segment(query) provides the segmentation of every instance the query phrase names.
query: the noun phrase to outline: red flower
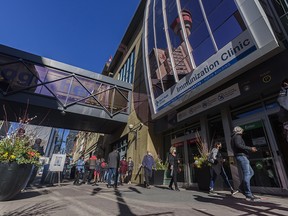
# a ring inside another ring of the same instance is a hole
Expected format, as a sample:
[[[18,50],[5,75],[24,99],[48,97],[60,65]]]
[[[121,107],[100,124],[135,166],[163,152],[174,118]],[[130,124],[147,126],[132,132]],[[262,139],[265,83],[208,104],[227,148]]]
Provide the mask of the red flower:
[[[35,152],[31,151],[29,152],[28,153],[29,157],[31,158],[35,156]]]

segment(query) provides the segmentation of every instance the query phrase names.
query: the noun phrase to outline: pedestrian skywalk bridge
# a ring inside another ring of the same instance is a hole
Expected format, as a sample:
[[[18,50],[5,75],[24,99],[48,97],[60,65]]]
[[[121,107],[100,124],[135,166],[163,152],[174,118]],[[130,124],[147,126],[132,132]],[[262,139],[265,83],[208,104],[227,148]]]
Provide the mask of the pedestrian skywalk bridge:
[[[0,45],[0,95],[1,105],[5,105],[5,109],[7,113],[7,120],[12,121],[17,121],[15,117],[27,112],[32,116],[37,115],[38,123],[47,126],[66,128],[99,132],[110,133],[127,122],[130,109],[129,101],[131,97],[131,84],[66,64]],[[6,115],[1,107],[0,113],[2,118]]]

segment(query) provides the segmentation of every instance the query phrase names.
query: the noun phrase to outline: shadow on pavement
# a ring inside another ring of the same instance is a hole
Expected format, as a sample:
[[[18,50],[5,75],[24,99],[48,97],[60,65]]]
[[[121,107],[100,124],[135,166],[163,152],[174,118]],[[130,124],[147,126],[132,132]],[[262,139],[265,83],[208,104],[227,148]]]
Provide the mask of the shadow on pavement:
[[[137,189],[133,187],[128,187],[128,189],[137,193],[142,194],[142,192],[141,192]]]
[[[91,194],[93,196],[99,193],[102,189],[103,188],[94,188]]]
[[[136,216],[136,214],[133,213],[125,201],[122,194],[121,193],[116,187],[114,191],[116,196],[119,209],[119,212],[121,212],[117,215],[122,216],[122,215],[129,216]],[[138,213],[137,216],[154,216],[160,215],[158,216],[165,215],[169,216],[169,215],[173,216],[176,214],[173,212],[155,212],[157,213],[142,214],[144,215],[140,214],[140,215]],[[136,192],[141,194],[141,192],[136,189],[137,188],[129,187],[129,189]]]
[[[117,199],[117,203],[119,208],[120,214],[119,212],[119,216],[125,215],[126,216],[137,216],[133,213],[132,212],[127,204],[123,198],[123,197],[120,191],[116,188],[115,189],[115,194]]]
[[[22,192],[16,195],[11,201],[20,200],[24,199],[31,198],[42,195],[42,193],[33,191],[24,191],[26,192]]]
[[[171,190],[168,186],[156,185],[153,187],[166,190]]]
[[[62,203],[49,201],[47,202],[43,202],[32,205],[27,207],[27,206],[20,207],[12,211],[6,212],[4,212],[3,216],[25,216],[30,215],[28,216],[47,215],[51,215],[51,213],[58,211],[62,209],[64,209],[67,207]]]
[[[194,195],[195,200],[200,201],[198,202],[212,203],[216,205],[223,206],[228,207],[236,211],[245,212],[246,212],[246,215],[265,215],[270,214],[280,216],[286,216],[288,211],[288,208],[281,207],[279,204],[265,201],[265,198],[258,202],[248,201],[247,202],[244,198],[240,198],[231,196],[222,196],[217,195],[213,196],[205,197],[198,195]],[[204,212],[198,209],[192,209],[198,211],[207,215],[212,215],[205,211]],[[279,210],[284,212],[282,214],[278,212]],[[278,211],[276,212],[278,213],[273,212],[273,210]]]
[[[169,215],[173,216],[176,214],[173,212],[163,212],[159,213],[155,213],[142,215],[137,215],[140,216],[161,216],[162,215],[169,216]]]

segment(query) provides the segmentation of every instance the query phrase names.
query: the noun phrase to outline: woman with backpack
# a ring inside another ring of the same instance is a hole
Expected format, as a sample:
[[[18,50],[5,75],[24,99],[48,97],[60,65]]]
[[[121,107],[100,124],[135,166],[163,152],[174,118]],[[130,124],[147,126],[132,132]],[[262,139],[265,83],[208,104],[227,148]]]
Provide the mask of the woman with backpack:
[[[231,195],[235,195],[238,191],[239,190],[234,190],[230,183],[227,175],[223,166],[223,164],[225,161],[222,156],[219,150],[222,148],[222,144],[221,142],[217,142],[214,144],[214,148],[211,151],[208,158],[208,161],[212,164],[210,170],[211,177],[210,182],[209,192],[212,193],[214,193],[214,186],[218,175],[220,174],[222,177],[225,183],[229,188],[231,193]]]

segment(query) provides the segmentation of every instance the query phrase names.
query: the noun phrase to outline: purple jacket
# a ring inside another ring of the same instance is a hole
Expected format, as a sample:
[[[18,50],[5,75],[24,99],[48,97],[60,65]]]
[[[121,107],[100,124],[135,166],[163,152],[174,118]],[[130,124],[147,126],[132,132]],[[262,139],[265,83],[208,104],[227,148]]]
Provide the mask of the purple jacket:
[[[156,166],[153,156],[146,154],[143,159],[142,164],[142,166],[148,168],[146,169],[152,170],[152,167],[156,168]]]

